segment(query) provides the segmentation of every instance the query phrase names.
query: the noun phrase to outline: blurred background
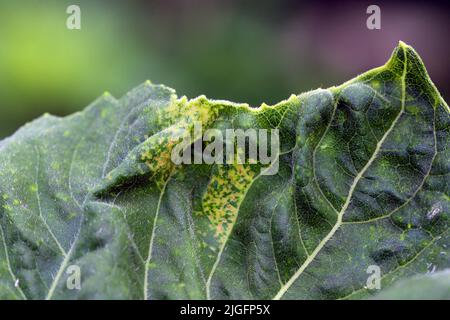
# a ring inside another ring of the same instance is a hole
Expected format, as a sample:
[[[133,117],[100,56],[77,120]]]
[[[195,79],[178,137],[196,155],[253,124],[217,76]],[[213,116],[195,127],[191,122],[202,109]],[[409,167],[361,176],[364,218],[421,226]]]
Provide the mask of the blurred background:
[[[218,1],[214,0],[134,1],[91,0],[87,1],[43,0],[0,0],[0,139],[11,134],[23,124],[46,112],[58,115],[65,115],[82,109],[106,90],[118,97],[148,79],[155,83],[162,83],[176,89],[178,94],[193,97],[204,94],[211,98],[245,102],[255,106],[264,102],[272,104],[286,98],[291,94],[342,83],[360,73],[384,63],[400,39],[413,46],[422,57],[431,77],[447,101],[450,96],[449,49],[449,7],[445,1],[298,1]],[[366,28],[367,8],[371,3],[381,7],[381,30],[370,30]],[[67,7],[73,3],[81,7],[81,30],[66,29]]]

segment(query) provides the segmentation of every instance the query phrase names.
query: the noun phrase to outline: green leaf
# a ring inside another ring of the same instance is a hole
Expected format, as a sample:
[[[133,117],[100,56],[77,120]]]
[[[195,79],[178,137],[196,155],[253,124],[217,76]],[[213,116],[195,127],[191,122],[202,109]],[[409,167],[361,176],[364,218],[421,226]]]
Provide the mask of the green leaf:
[[[105,93],[84,111],[63,119],[46,115],[19,130],[16,134],[0,143],[0,297],[12,299],[353,299],[369,297],[378,291],[366,288],[369,266],[379,266],[382,289],[408,276],[449,268],[449,235],[450,111],[429,78],[420,58],[411,47],[401,42],[387,63],[337,87],[316,90],[295,96],[276,105],[256,108],[220,100],[178,98],[172,89],[147,82],[118,100]],[[193,131],[195,121],[201,121],[203,129],[279,129],[280,151],[276,174],[266,176],[267,164],[174,164],[169,157],[181,138],[174,133],[183,128]],[[73,288],[74,275],[72,265],[80,269],[81,288]]]
[[[383,291],[375,296],[374,299],[385,300],[400,300],[398,299],[407,300],[450,300],[450,270],[446,270],[431,274],[414,276],[400,281],[391,287]]]

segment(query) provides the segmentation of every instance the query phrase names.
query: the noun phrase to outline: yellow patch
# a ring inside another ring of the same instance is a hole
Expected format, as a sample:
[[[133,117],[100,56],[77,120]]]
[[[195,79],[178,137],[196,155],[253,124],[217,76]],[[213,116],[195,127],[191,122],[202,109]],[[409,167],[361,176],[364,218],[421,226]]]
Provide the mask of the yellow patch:
[[[158,114],[158,123],[162,128],[166,128],[158,134],[147,139],[143,145],[143,151],[141,154],[141,160],[145,162],[149,169],[153,174],[152,179],[155,180],[158,186],[162,187],[172,171],[176,168],[171,160],[171,156],[173,148],[184,139],[179,133],[179,130],[184,130],[188,133],[192,133],[195,121],[202,124],[202,131],[209,126],[217,117],[220,109],[223,105],[210,103],[204,96],[188,101],[186,97],[177,100],[174,96],[170,105],[166,108],[161,109]],[[194,136],[194,140],[200,138]]]
[[[203,211],[196,213],[200,215],[206,215],[211,223],[211,227],[219,244],[223,244],[226,240],[236,220],[240,205],[248,189],[251,185],[256,174],[251,165],[245,164],[236,164],[234,165],[218,165],[217,171],[211,179],[206,192],[203,198],[202,205]]]
[[[201,96],[192,100],[188,100],[185,96],[179,99],[174,99],[168,107],[161,109],[158,115],[158,121],[160,125],[164,127],[176,124],[187,129],[189,126],[193,126],[193,122],[201,122],[204,128],[217,118],[219,111],[223,106],[220,104],[210,103],[205,96]]]

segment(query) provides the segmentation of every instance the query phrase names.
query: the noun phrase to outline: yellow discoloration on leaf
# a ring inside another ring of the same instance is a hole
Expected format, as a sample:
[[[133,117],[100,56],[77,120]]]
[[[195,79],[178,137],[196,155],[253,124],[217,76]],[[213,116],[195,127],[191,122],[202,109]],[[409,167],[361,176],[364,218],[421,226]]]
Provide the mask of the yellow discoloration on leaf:
[[[374,89],[379,89],[381,88],[381,84],[379,80],[373,80],[372,79],[371,84]]]
[[[171,159],[172,150],[175,146],[182,141],[184,136],[193,133],[194,123],[201,123],[203,130],[209,126],[217,118],[219,111],[223,106],[217,103],[213,103],[207,100],[206,96],[201,96],[195,99],[188,101],[185,96],[177,100],[175,96],[168,107],[160,110],[158,114],[158,122],[160,126],[167,128],[158,134],[147,139],[143,146],[143,151],[141,155],[141,160],[145,162],[148,167],[153,174],[152,179],[156,182],[158,186],[162,186],[169,176],[171,172],[176,168]],[[193,142],[200,137],[193,137]],[[179,133],[184,131],[183,135]]]
[[[201,96],[194,99],[190,100],[185,97],[173,100],[171,104],[166,108],[160,110],[158,117],[159,123],[163,126],[169,126],[175,123],[179,126],[187,128],[193,125],[194,122],[201,122],[204,127],[208,125],[217,118],[219,111],[223,106],[220,104],[209,101],[205,96]]]
[[[181,141],[181,138],[176,138],[171,128],[169,128],[159,134],[148,139],[146,142],[141,155],[141,160],[145,162],[148,167],[153,174],[151,178],[156,180],[158,186],[162,186],[175,166],[171,160],[171,153],[174,146]]]
[[[232,227],[235,223],[240,205],[247,191],[254,179],[256,172],[250,165],[244,164],[236,164],[234,165],[218,165],[217,170],[212,177],[208,186],[202,202],[203,211],[197,213],[200,215],[206,215],[211,223],[211,227],[215,234],[217,241],[221,244],[225,241],[231,231]]]

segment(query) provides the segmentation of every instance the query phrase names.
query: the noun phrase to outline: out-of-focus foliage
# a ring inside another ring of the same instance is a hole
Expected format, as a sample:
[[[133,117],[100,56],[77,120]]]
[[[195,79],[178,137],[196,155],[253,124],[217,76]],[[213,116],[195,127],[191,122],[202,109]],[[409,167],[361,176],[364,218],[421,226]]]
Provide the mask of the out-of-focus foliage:
[[[297,93],[338,83],[383,62],[381,57],[385,57],[400,38],[420,49],[432,76],[446,98],[449,92],[448,51],[446,11],[423,3],[408,3],[408,11],[394,1],[382,1],[382,30],[371,31],[366,28],[366,3],[334,2],[258,1],[258,5],[243,2],[210,0],[135,1],[87,0],[74,1],[68,0],[0,0],[0,138],[7,136],[24,123],[46,112],[58,115],[64,115],[81,109],[106,89],[116,96],[121,96],[130,88],[149,79],[155,83],[164,83],[191,97],[203,94],[212,97],[247,102],[254,106],[266,102],[270,104],[286,98],[292,93]],[[67,8],[71,3],[81,6],[81,30],[66,30]]]
[[[0,96],[2,101],[0,105],[0,136],[9,133],[23,122],[46,112],[58,114],[66,114],[77,109],[94,97],[99,95],[100,87],[120,92],[134,80],[144,77],[145,70],[149,71],[152,61],[157,60],[148,53],[144,51],[142,45],[132,36],[127,35],[126,21],[121,20],[118,10],[106,10],[97,5],[93,5],[86,2],[82,4],[82,31],[73,31],[66,29],[66,9],[68,4],[63,1],[10,1],[1,3],[0,14]]]

